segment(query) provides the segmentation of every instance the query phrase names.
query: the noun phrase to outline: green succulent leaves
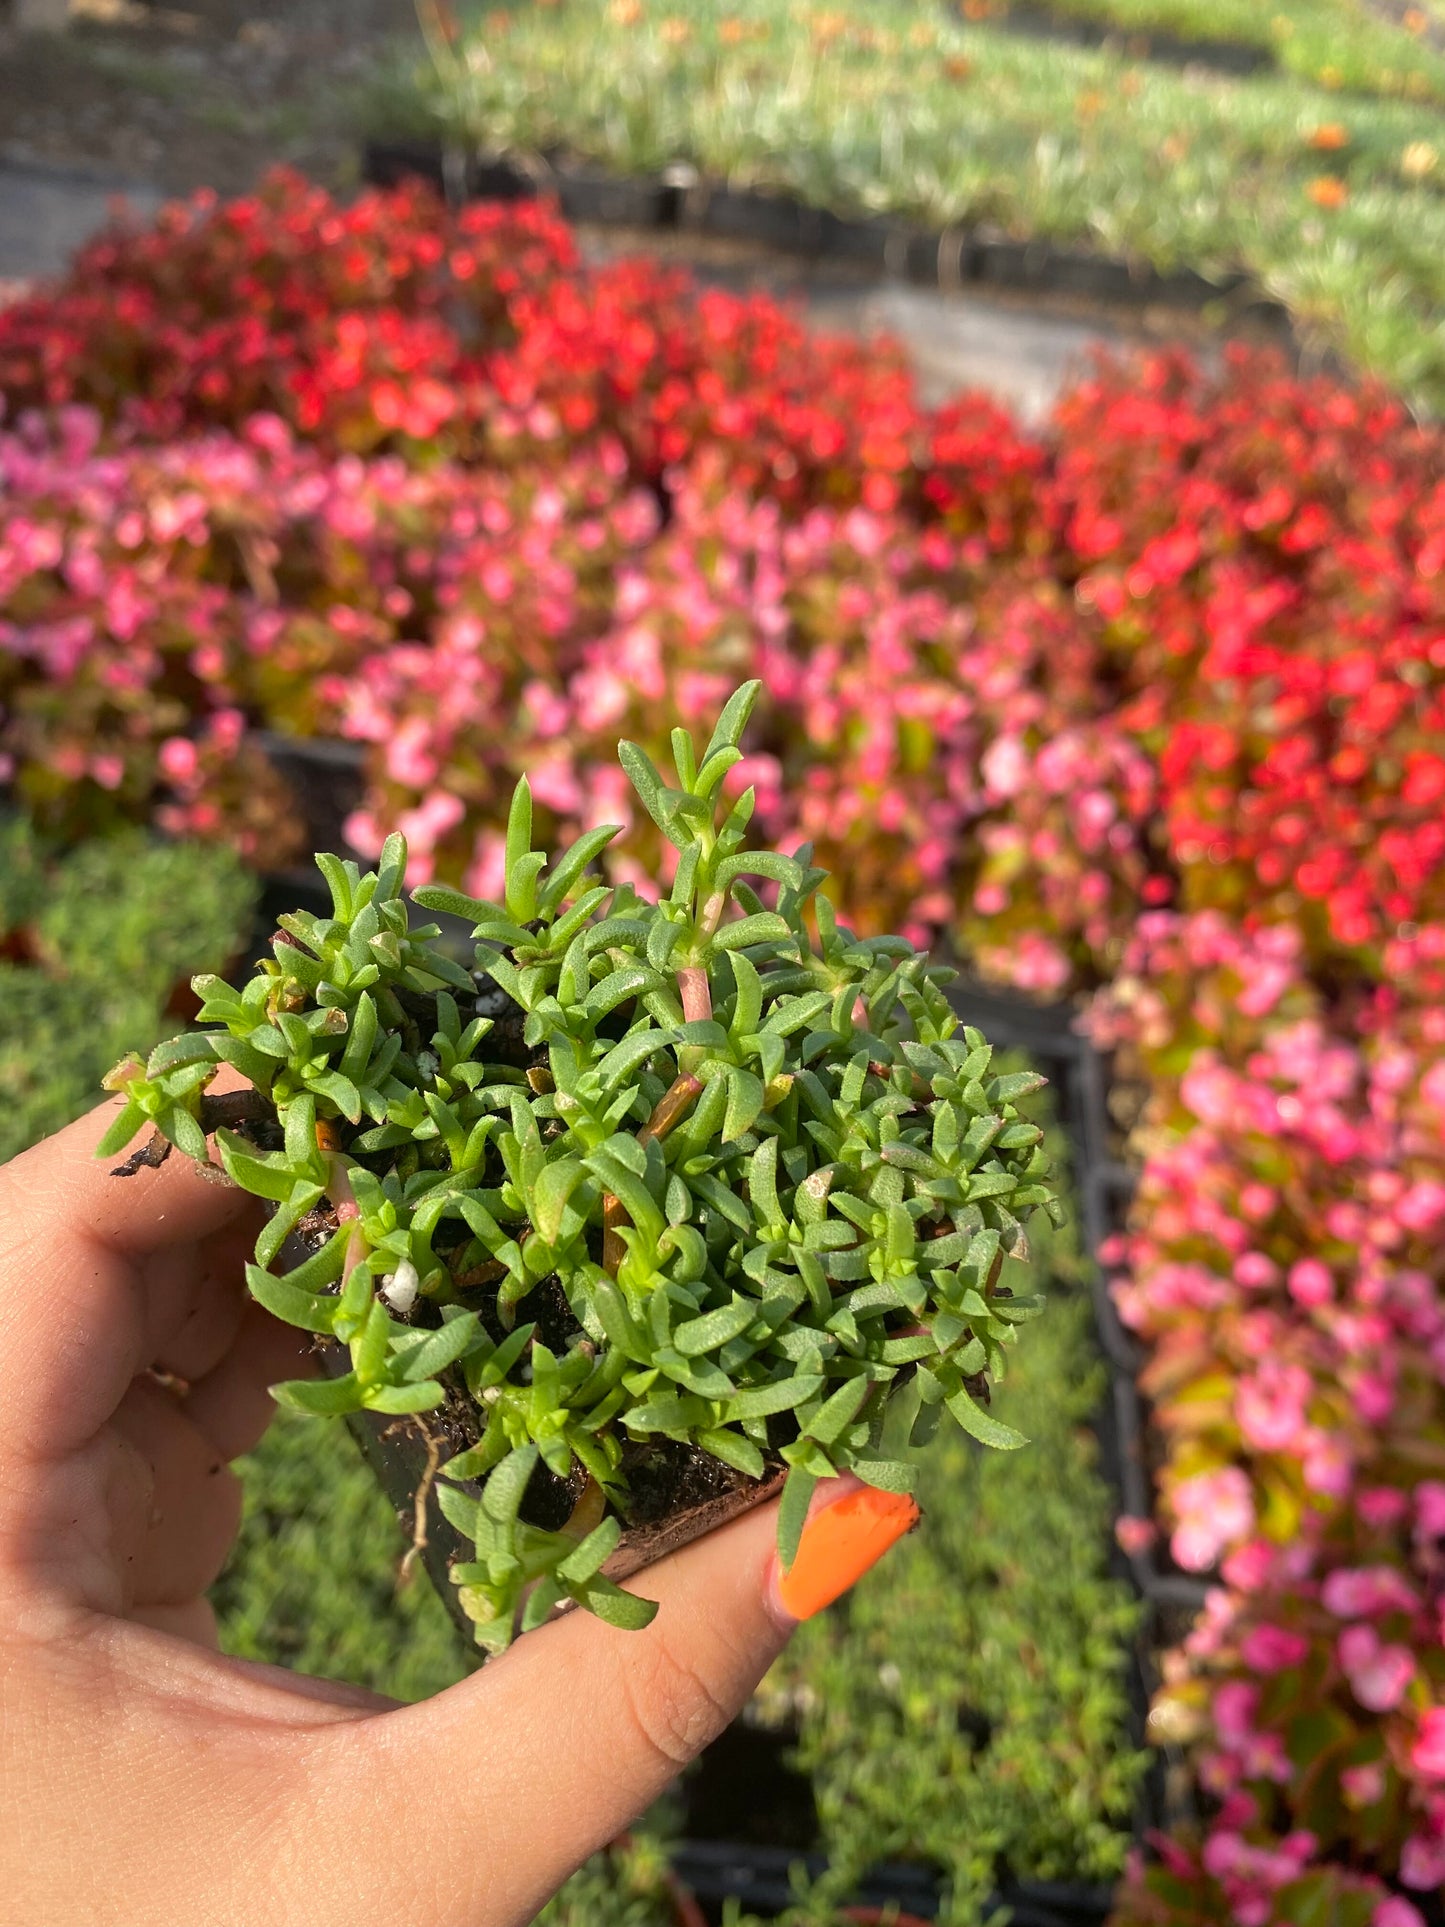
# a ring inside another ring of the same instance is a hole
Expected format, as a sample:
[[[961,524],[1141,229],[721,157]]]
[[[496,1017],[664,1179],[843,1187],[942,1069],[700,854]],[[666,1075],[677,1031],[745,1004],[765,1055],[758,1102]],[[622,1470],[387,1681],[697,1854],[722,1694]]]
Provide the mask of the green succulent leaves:
[[[645,1624],[655,1608],[605,1577],[628,1520],[634,1473],[652,1457],[705,1454],[745,1480],[787,1469],[779,1546],[792,1561],[816,1481],[845,1471],[892,1492],[912,1489],[913,1453],[945,1410],[983,1445],[1024,1442],[987,1412],[987,1384],[1035,1302],[998,1290],[1003,1255],[1026,1253],[1023,1221],[1038,1206],[1057,1216],[1039,1131],[1016,1107],[1040,1079],[992,1076],[990,1046],[949,1012],[941,972],[900,938],[860,938],[836,923],[806,847],[791,856],[743,847],[754,797],[722,795],[758,686],[734,694],[699,759],[687,731],[673,731],[674,783],[634,744],[619,753],[644,808],[678,853],[674,882],[658,903],[588,875],[618,831],[594,829],[551,864],[532,848],[532,798],[521,782],[509,813],[503,900],[477,900],[436,885],[413,893],[421,908],[465,917],[477,944],[470,969],[446,953],[435,924],[413,929],[401,893],[406,847],[391,837],[375,874],[323,855],[333,915],[284,917],[269,958],[243,989],[198,978],[202,1028],[117,1067],[110,1081],[127,1099],[101,1150],[112,1154],[148,1122],[190,1157],[205,1158],[209,1130],[229,1177],[273,1207],[247,1279],[260,1304],[326,1343],[331,1376],[275,1387],[280,1401],[315,1414],[465,1412],[474,1442],[439,1468],[441,1509],[476,1550],[451,1573],[482,1644],[495,1651],[568,1599],[620,1626]],[[213,1128],[205,1088],[220,1064],[234,1065],[267,1103],[237,1131]],[[275,1265],[293,1232],[309,1256],[280,1275]],[[554,1525],[535,1522],[542,1489],[552,1492]]]

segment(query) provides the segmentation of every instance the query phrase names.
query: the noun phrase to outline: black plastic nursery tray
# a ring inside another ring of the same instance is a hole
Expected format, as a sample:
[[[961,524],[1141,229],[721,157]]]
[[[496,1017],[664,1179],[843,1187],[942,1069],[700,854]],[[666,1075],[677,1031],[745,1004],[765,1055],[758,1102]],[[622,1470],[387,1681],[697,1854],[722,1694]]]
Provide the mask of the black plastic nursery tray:
[[[1145,262],[1042,239],[1019,239],[981,225],[959,224],[935,231],[891,217],[845,217],[783,195],[706,180],[684,165],[652,177],[618,177],[559,154],[523,159],[508,155],[481,155],[420,139],[373,139],[363,147],[363,177],[372,185],[390,188],[415,177],[430,181],[456,203],[471,199],[513,201],[554,194],[566,218],[577,223],[687,232],[749,243],[803,258],[845,262],[889,278],[953,290],[972,285],[1063,296],[1134,308],[1159,306],[1225,316],[1291,338],[1290,316],[1244,275],[1212,280],[1187,267],[1162,271]]]
[[[729,1899],[764,1917],[780,1912],[792,1902],[791,1872],[800,1865],[814,1878],[825,1871],[811,1782],[788,1763],[794,1734],[755,1726],[745,1719],[735,1723],[705,1754],[684,1783],[683,1837],[672,1850],[672,1865],[712,1922],[719,1922]],[[1007,1908],[1013,1927],[1102,1927],[1110,1910],[1111,1888],[1096,1884],[1039,1881],[1010,1883],[999,1888],[990,1910]],[[930,1867],[887,1862],[868,1871],[855,1892],[852,1905],[861,1910],[897,1909],[903,1914],[931,1920],[939,1909],[939,1883]]]
[[[1269,47],[1222,38],[1178,35],[1159,28],[1127,29],[1113,23],[1082,18],[1030,0],[1005,0],[989,14],[987,24],[991,30],[1068,45],[1112,50],[1131,58],[1174,67],[1204,68],[1236,77],[1274,71],[1278,65]]]

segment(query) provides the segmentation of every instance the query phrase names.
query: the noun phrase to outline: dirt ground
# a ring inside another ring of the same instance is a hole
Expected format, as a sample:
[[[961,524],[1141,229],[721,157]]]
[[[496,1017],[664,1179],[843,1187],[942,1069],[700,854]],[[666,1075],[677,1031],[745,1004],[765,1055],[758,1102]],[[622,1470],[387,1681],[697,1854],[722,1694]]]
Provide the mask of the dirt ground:
[[[184,193],[206,184],[224,193],[244,191],[275,161],[291,162],[327,184],[345,187],[356,174],[356,143],[352,103],[368,62],[389,38],[418,38],[412,0],[181,0],[177,7],[139,4],[139,0],[83,0],[65,33],[18,33],[0,2],[0,156],[152,183],[168,193]]]

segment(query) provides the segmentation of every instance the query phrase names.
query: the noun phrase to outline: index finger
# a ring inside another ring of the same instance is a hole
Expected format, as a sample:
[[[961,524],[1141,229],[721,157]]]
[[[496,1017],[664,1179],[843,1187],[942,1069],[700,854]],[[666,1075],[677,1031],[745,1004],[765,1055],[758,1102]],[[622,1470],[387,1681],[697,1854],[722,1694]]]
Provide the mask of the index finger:
[[[5,1388],[8,1422],[0,1439],[0,1451],[32,1459],[72,1451],[108,1419],[133,1378],[163,1352],[177,1312],[176,1282],[203,1265],[207,1245],[257,1206],[254,1200],[232,1185],[207,1181],[189,1159],[177,1153],[159,1168],[123,1180],[110,1175],[110,1161],[98,1162],[94,1151],[121,1100],[112,1100],[0,1168],[0,1382]]]

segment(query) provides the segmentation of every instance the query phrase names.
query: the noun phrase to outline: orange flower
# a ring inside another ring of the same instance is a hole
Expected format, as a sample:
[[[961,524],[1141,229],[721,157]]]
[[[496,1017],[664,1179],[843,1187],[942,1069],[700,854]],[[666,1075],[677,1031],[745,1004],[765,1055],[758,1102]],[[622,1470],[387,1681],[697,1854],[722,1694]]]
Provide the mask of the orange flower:
[[[1097,117],[1107,104],[1107,97],[1100,89],[1084,89],[1076,98],[1076,113],[1079,120],[1090,121]]]
[[[638,24],[643,18],[643,7],[640,0],[612,0],[608,10],[608,18],[612,24],[626,27]]]
[[[950,79],[961,81],[968,79],[973,71],[973,62],[964,56],[953,56],[943,61],[943,70]]]
[[[1428,15],[1421,9],[1413,7],[1406,10],[1402,17],[1402,25],[1411,33],[1418,36],[1426,33],[1430,24]]]
[[[1161,158],[1172,165],[1176,165],[1185,159],[1189,151],[1189,143],[1186,138],[1178,134],[1172,134],[1161,143],[1160,152]]]
[[[736,45],[741,43],[747,35],[747,24],[734,16],[721,22],[719,29],[719,38],[725,45]]]
[[[992,12],[991,0],[963,0],[962,12],[969,21],[980,21],[988,19]]]
[[[1349,145],[1350,137],[1348,129],[1341,123],[1331,122],[1319,125],[1308,136],[1308,144],[1313,148],[1320,151],[1336,151]]]
[[[1309,183],[1307,190],[1310,200],[1321,209],[1333,210],[1342,207],[1348,201],[1348,189],[1344,181],[1335,176],[1326,175],[1317,177]]]
[[[664,43],[674,45],[682,44],[690,37],[691,29],[688,21],[678,18],[670,18],[662,22],[659,30],[660,36]]]

